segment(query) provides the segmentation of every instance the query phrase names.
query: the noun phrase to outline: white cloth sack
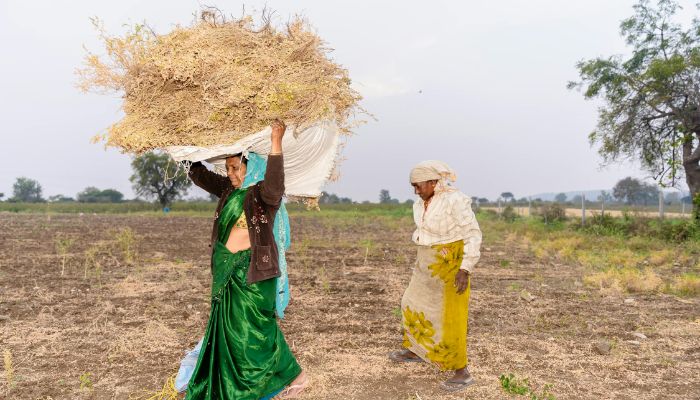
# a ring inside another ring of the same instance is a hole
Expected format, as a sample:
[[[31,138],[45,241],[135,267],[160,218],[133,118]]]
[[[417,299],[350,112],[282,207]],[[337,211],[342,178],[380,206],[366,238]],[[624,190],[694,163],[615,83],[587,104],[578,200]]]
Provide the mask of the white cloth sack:
[[[294,134],[294,127],[287,127],[287,133],[283,138],[283,145],[285,180],[285,192],[287,196],[314,198],[320,197],[321,190],[333,173],[340,146],[340,131],[335,123],[331,121],[320,121],[301,131]],[[185,161],[195,162],[205,161],[214,165],[214,171],[225,176],[225,158],[230,155],[252,151],[263,156],[269,154],[271,147],[270,135],[272,127],[268,127],[263,130],[230,144],[205,147],[191,146],[169,146],[164,149],[176,162]]]

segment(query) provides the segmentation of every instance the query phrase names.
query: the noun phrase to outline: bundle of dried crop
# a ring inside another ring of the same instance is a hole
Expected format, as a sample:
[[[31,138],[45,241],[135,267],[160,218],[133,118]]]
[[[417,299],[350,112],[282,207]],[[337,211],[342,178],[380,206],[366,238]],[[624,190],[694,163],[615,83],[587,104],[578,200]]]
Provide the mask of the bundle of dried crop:
[[[135,25],[124,36],[109,36],[97,21],[94,21],[107,52],[103,57],[88,52],[83,69],[78,70],[80,88],[86,91],[123,93],[124,117],[97,138],[106,140],[107,145],[121,148],[125,152],[139,153],[169,146],[208,146],[235,142],[264,128],[277,117],[300,131],[320,120],[331,120],[346,133],[351,129],[361,96],[351,87],[348,72],[329,57],[330,51],[302,18],[296,17],[282,29],[273,26],[266,16],[258,27],[251,16],[230,20],[223,18],[220,13],[206,11],[188,27],[177,26],[168,34],[157,34],[144,25]]]

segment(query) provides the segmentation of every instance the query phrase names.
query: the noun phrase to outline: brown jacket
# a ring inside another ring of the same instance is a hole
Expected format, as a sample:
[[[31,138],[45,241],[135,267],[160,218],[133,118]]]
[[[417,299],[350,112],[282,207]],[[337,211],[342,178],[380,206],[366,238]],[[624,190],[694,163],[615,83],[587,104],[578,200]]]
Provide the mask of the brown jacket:
[[[278,251],[273,232],[274,219],[280,206],[285,188],[284,181],[283,159],[282,155],[269,155],[264,180],[251,187],[245,197],[243,207],[247,222],[251,246],[251,262],[248,274],[248,284],[272,278],[279,276]],[[218,238],[218,222],[219,214],[228,197],[235,190],[227,176],[222,176],[210,171],[199,162],[191,164],[189,176],[196,185],[208,192],[219,197],[212,234],[211,242],[212,246]]]

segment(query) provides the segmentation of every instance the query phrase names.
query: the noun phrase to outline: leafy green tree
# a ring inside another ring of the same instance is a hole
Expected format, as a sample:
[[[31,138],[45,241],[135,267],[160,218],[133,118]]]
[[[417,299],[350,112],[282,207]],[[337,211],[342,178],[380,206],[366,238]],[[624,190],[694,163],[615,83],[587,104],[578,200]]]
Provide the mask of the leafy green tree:
[[[635,204],[638,205],[644,205],[655,204],[658,200],[658,188],[654,185],[644,183],[636,179],[630,177],[626,177],[618,182],[613,189],[613,196],[619,201],[624,202],[629,205]]]
[[[380,204],[387,204],[391,203],[391,197],[389,191],[385,189],[381,189],[383,190],[380,190],[379,201]]]
[[[629,177],[627,177],[617,182],[617,183],[613,188],[613,195],[616,200],[623,202],[629,205],[636,203],[638,198],[641,191],[641,183],[639,180]]]
[[[510,192],[503,192],[502,194],[501,192],[501,197],[506,201],[508,201],[510,198],[511,201],[515,199],[514,195]]]
[[[601,191],[599,197],[598,195],[597,199],[599,202],[610,203],[613,201],[613,195],[608,191]]]
[[[4,198],[4,193],[0,193],[0,201],[2,201],[3,196]]]
[[[569,88],[583,88],[585,98],[603,98],[604,104],[600,108],[597,128],[589,136],[591,143],[600,145],[599,152],[607,163],[631,158],[640,160],[643,167],[652,173],[655,179],[663,183],[673,185],[684,175],[693,197],[699,201],[695,208],[695,220],[700,222],[700,160],[700,34],[700,20],[696,18],[688,29],[673,20],[680,7],[676,0],[658,0],[654,6],[649,0],[640,0],[634,7],[634,15],[621,23],[621,34],[631,48],[631,55],[624,57],[619,55],[582,61],[577,64],[581,81],[569,83]]]
[[[101,193],[102,198],[107,199],[109,202],[114,203],[122,202],[124,197],[124,195],[120,192],[114,189],[104,189]]]
[[[555,202],[560,203],[565,203],[567,200],[567,195],[564,193],[560,193],[555,196]]]
[[[638,204],[651,205],[658,204],[659,198],[659,188],[655,185],[643,183],[641,189],[640,195],[638,200]]]
[[[166,154],[162,153],[148,152],[134,158],[131,164],[134,172],[130,179],[134,191],[137,195],[149,199],[154,198],[162,207],[166,207],[176,199],[186,194],[192,183],[190,179],[179,169],[177,164]]]
[[[323,191],[320,198],[319,199],[319,204],[338,204],[340,201],[339,197],[335,194],[330,194],[324,191]]]
[[[13,186],[13,196],[12,201],[21,202],[43,202],[42,193],[42,188],[38,181],[24,177],[18,177]]]
[[[101,192],[102,191],[95,187],[86,187],[83,191],[79,192],[76,196],[78,202],[86,202],[91,203],[98,202]]]
[[[122,193],[114,189],[109,189],[101,190],[97,188],[93,187],[87,187],[81,192],[77,194],[77,199],[79,202],[92,203],[117,203],[122,201],[124,196]]]

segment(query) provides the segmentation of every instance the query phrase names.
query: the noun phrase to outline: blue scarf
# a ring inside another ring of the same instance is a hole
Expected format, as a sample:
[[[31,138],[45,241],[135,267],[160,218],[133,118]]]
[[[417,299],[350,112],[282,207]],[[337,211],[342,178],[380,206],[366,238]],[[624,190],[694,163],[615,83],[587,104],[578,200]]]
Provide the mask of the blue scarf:
[[[291,243],[290,238],[290,227],[288,214],[284,202],[282,202],[275,217],[273,228],[273,232],[278,250],[279,267],[281,275],[276,280],[277,291],[276,302],[276,312],[279,318],[284,318],[284,311],[289,303],[290,297],[286,258],[285,257],[286,250],[290,247]],[[267,160],[255,152],[249,152],[247,156],[247,169],[242,188],[247,188],[254,185],[263,180],[267,166]]]

